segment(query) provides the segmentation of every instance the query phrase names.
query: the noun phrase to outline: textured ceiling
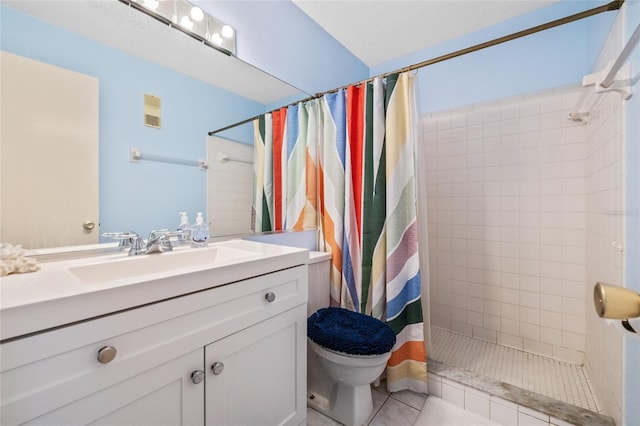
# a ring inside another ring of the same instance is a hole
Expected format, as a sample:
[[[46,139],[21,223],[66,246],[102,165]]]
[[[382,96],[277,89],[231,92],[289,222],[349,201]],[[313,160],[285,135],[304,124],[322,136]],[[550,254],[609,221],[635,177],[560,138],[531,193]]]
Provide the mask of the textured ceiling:
[[[240,60],[220,53],[130,8],[115,0],[67,1],[35,0],[1,0],[4,5],[144,59],[220,87],[229,91],[264,104],[270,104],[300,94],[296,89]],[[368,66],[373,66],[431,46],[548,5],[555,1],[531,0],[451,0],[441,1],[427,0],[417,1],[395,0],[291,0],[304,12]]]
[[[483,0],[448,0],[444,1],[428,0],[415,1],[397,0],[352,0],[348,1],[322,0],[292,0],[303,12],[309,16],[364,63],[370,67],[429,47],[447,40],[461,36],[549,5],[558,1],[526,0]]]

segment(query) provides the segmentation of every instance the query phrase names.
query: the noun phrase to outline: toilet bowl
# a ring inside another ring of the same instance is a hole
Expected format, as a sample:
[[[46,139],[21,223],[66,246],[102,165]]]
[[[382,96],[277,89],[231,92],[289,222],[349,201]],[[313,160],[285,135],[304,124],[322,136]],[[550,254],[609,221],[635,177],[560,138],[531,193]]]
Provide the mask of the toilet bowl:
[[[357,426],[365,424],[372,412],[373,408],[371,385],[382,374],[391,355],[391,350],[395,341],[395,335],[387,325],[373,318],[338,308],[326,308],[329,304],[329,259],[326,253],[311,253],[309,268],[308,342],[307,361],[307,388],[308,392],[307,405],[316,410],[348,426]],[[368,335],[368,327],[374,327],[373,331]]]
[[[332,381],[331,390],[323,395],[313,389],[313,383],[308,384],[309,394],[308,405],[320,412],[348,426],[357,426],[365,424],[373,410],[372,394],[370,385],[377,379],[384,370],[387,362],[390,357],[390,352],[383,355],[366,356],[346,355],[326,349],[308,339],[311,350],[316,354],[321,366]]]

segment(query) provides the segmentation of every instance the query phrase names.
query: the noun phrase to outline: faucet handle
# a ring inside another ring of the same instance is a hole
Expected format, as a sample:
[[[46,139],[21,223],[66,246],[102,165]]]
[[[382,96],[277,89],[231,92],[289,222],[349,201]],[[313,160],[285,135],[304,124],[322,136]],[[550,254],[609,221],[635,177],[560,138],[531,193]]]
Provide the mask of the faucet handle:
[[[159,230],[152,230],[149,235],[148,240],[149,241],[154,240],[163,236],[169,233],[171,231],[168,229],[163,229]]]
[[[146,248],[143,241],[138,234],[132,231],[126,232],[106,232],[101,235],[105,237],[110,237],[120,241],[119,248],[122,250],[129,248],[129,255],[136,255],[144,252]]]
[[[143,239],[141,238],[136,234],[131,239],[131,247],[128,253],[129,256],[134,256],[139,254],[143,254],[145,253],[147,248],[145,243]]]
[[[131,239],[126,232],[103,232],[102,235],[104,237],[110,237],[114,239],[114,240],[118,240],[118,248],[121,252],[131,247]]]
[[[136,233],[132,231],[127,231],[129,232],[106,232],[102,233],[103,238],[104,237],[110,237],[114,239],[120,240],[125,239],[130,239],[134,237],[138,237],[140,236]]]
[[[164,252],[174,250],[170,240],[170,237],[172,234],[169,229],[163,229],[161,230],[152,230],[149,235],[146,248],[150,252]]]
[[[131,248],[131,239],[138,234],[135,233],[130,231],[131,232],[105,232],[101,234],[104,237],[109,237],[119,241],[118,247],[121,251],[127,249]]]

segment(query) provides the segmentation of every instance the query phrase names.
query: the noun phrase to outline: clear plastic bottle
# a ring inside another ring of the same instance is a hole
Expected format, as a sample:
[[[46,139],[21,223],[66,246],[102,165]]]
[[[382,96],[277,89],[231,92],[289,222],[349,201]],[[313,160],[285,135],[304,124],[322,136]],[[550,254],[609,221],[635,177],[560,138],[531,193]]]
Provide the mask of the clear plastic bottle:
[[[180,222],[177,228],[178,231],[182,231],[183,235],[179,238],[179,242],[185,244],[189,242],[190,240],[191,229],[191,225],[188,219],[187,212],[179,212],[180,216]]]
[[[196,223],[192,226],[191,231],[191,247],[204,247],[208,245],[209,235],[209,229],[208,225],[204,222],[201,211],[197,213]]]

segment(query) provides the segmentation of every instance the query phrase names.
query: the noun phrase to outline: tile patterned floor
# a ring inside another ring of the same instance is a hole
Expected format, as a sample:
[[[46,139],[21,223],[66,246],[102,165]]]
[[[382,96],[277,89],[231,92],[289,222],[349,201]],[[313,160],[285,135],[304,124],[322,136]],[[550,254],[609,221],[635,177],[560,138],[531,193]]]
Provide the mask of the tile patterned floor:
[[[499,424],[462,409],[435,397],[429,397],[409,391],[397,392],[390,394],[380,388],[372,388],[373,402],[373,413],[366,426],[500,426]],[[307,426],[340,426],[338,422],[310,408],[307,408]]]
[[[495,344],[438,328],[432,326],[432,347],[430,357],[451,366],[455,366],[489,378],[504,382],[583,408],[598,412],[598,407],[582,367],[573,365],[548,358]]]
[[[428,396],[408,391],[395,392],[391,394],[386,391],[386,386],[383,382],[379,388],[372,387],[373,408],[373,412],[367,424],[369,426],[412,426],[418,418]],[[340,424],[332,419],[308,407],[307,412],[307,426],[339,426]]]
[[[390,394],[380,388],[373,388],[372,392],[374,407],[373,413],[367,424],[369,426],[466,426],[470,425],[477,426],[500,426],[499,424],[462,409],[435,397],[429,397],[409,391],[404,391]],[[308,407],[307,414],[307,426],[339,426],[339,423]]]
[[[573,365],[473,338],[434,327],[432,327],[432,358],[498,381],[505,382],[573,405],[598,412],[597,405],[583,369]],[[407,391],[387,393],[384,381],[380,387],[372,388],[372,393],[374,409],[367,426],[426,426],[481,425],[494,426],[496,423],[454,406],[438,398]],[[308,407],[307,416],[307,426],[339,426],[339,423]]]
[[[463,410],[439,398],[433,397],[429,397],[426,402],[418,418],[413,426],[501,426],[500,424],[480,416],[469,411]]]

